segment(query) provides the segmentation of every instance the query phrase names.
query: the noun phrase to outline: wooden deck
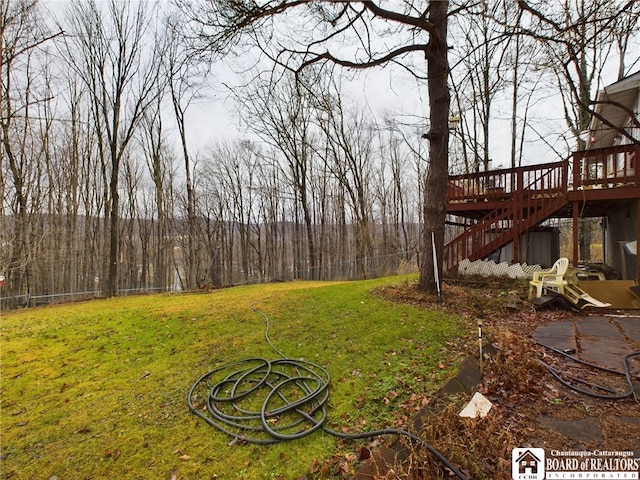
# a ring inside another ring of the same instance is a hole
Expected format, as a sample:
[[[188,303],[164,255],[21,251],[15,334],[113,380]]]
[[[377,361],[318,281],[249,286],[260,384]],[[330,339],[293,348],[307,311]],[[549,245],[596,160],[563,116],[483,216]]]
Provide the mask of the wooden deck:
[[[565,196],[569,202],[576,201],[584,201],[589,203],[583,216],[601,216],[602,212],[606,212],[605,204],[598,205],[599,202],[633,200],[640,198],[640,170],[635,167],[635,159],[640,157],[640,146],[630,145],[575,153],[565,161],[454,176],[450,176],[448,194],[448,213],[472,219],[483,219],[491,210],[508,207],[505,203],[513,200],[526,201],[527,197],[538,198],[547,198]],[[558,211],[556,216],[572,217],[570,210]]]
[[[637,160],[640,156],[640,145],[626,145],[610,148],[589,150],[576,152],[563,161],[558,162],[469,174],[450,176],[448,192],[448,214],[463,218],[466,231],[445,246],[445,267],[454,268],[463,258],[478,259],[515,239],[522,233],[533,228],[550,218],[574,218],[574,264],[578,263],[577,232],[576,226],[579,218],[606,216],[608,212],[640,200],[640,170],[637,165]]]

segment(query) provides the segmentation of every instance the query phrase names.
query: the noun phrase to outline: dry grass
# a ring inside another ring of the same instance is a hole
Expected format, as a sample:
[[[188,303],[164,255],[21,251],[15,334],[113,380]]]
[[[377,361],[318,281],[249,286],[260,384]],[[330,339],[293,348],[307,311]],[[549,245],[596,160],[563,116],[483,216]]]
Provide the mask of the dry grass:
[[[445,284],[442,299],[426,295],[409,286],[389,286],[379,290],[384,297],[424,308],[458,312],[467,323],[475,325],[477,314],[484,314],[485,337],[498,348],[498,353],[484,364],[483,379],[477,390],[493,401],[493,408],[485,418],[474,420],[459,417],[459,413],[469,398],[455,397],[443,412],[427,417],[422,435],[425,441],[433,445],[474,480],[511,480],[511,450],[516,447],[533,446],[550,449],[568,449],[583,448],[617,450],[633,450],[638,448],[640,435],[640,409],[632,399],[616,402],[594,399],[564,388],[549,375],[537,360],[549,354],[532,340],[531,335],[537,326],[546,323],[574,318],[576,314],[572,312],[547,310],[536,312],[526,300],[527,285],[516,281],[483,279]],[[542,425],[539,420],[544,415],[563,420],[570,420],[597,417],[603,433],[602,442],[579,445],[574,441]],[[413,451],[405,466],[388,473],[389,477],[409,480],[443,478],[451,478],[450,473],[426,451],[418,449]],[[477,342],[467,337],[466,343],[459,344],[459,349],[477,357],[478,353]],[[425,403],[429,399],[417,399],[418,403]],[[631,422],[621,422],[626,417]]]

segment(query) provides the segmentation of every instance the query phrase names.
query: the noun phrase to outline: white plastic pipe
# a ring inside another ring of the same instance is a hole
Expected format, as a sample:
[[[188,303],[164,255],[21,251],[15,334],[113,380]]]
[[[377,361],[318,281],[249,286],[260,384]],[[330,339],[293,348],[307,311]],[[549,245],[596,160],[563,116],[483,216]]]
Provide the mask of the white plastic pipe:
[[[437,260],[435,240],[435,236],[434,232],[431,232],[432,249],[433,261],[434,277],[436,285],[437,293],[439,300],[441,296],[440,286],[439,272]]]

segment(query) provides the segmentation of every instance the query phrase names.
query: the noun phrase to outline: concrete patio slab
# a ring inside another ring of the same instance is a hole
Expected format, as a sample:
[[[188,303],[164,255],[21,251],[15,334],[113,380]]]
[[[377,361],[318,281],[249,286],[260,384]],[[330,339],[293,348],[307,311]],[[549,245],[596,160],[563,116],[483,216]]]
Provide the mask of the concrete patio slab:
[[[635,317],[617,317],[616,321],[620,326],[623,330],[626,336],[633,341],[640,344],[640,316]]]
[[[588,417],[583,419],[573,420],[560,420],[553,417],[545,416],[541,416],[538,420],[544,427],[552,429],[568,438],[577,442],[589,444],[601,444],[603,440],[603,436],[600,424],[598,418],[594,417]]]
[[[600,339],[605,339],[618,342],[619,341],[624,341],[624,336],[615,324],[615,320],[613,318],[599,317],[589,317],[576,321],[575,324],[579,334],[582,336],[586,335]]]
[[[533,336],[536,341],[544,345],[561,350],[577,350],[576,333],[574,322],[555,322],[540,326],[534,331]]]
[[[640,335],[640,318],[636,318],[611,316],[591,316],[560,322],[554,322],[540,326],[534,331],[533,336],[536,341],[543,345],[560,350],[575,349],[577,358],[593,364],[621,372],[624,372],[623,361],[625,356],[638,350]]]
[[[640,318],[632,315],[610,315],[604,316],[598,315],[572,319],[539,326],[534,332],[533,336],[539,343],[554,348],[564,350],[566,346],[575,345],[577,358],[595,365],[624,373],[624,358],[629,354],[638,351],[640,346]],[[590,417],[574,420],[563,420],[548,416],[542,416],[537,419],[543,427],[550,429],[576,442],[577,446],[598,445],[603,442],[603,430],[597,417]],[[637,362],[634,357],[630,363],[631,374],[640,371],[640,358]],[[635,424],[638,420],[629,417],[621,417],[618,421]]]
[[[635,351],[624,342],[619,341],[617,342],[608,340],[596,339],[595,340],[581,338],[579,344],[579,352],[578,356],[581,360],[622,373],[624,373],[623,361],[625,356]]]

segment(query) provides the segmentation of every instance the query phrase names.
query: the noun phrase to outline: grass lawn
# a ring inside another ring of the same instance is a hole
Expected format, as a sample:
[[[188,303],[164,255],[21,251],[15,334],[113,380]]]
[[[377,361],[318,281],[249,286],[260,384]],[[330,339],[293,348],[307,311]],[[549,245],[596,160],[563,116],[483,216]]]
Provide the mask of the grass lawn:
[[[230,288],[206,293],[128,297],[1,313],[0,323],[1,399],[1,476],[14,479],[86,479],[109,478],[136,479],[296,479],[308,473],[312,464],[321,466],[334,456],[354,450],[354,445],[319,432],[295,441],[266,446],[235,443],[188,411],[186,396],[192,384],[204,373],[221,365],[251,357],[280,358],[265,340],[265,319],[251,310],[252,304],[270,318],[270,341],[290,358],[303,359],[324,366],[332,376],[328,425],[338,431],[359,432],[398,424],[415,394],[434,391],[455,372],[459,359],[452,345],[465,331],[457,316],[387,302],[375,296],[375,288],[385,284],[413,281],[413,277],[396,277],[356,282],[293,282]],[[340,475],[320,469],[327,478]]]

